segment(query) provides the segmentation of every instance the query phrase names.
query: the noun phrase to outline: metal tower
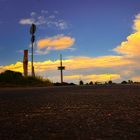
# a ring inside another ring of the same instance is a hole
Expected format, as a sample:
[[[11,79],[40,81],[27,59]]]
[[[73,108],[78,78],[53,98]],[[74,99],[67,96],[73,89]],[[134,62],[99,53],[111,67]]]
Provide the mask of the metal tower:
[[[59,65],[58,70],[60,70],[61,81],[61,85],[63,82],[63,70],[65,70],[65,66],[62,65],[62,55],[60,53],[60,67]]]

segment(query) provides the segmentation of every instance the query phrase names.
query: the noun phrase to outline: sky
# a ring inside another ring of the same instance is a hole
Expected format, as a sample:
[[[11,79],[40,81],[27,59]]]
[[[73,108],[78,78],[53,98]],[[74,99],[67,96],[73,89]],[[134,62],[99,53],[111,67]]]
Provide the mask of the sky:
[[[16,71],[23,72],[23,50],[28,49],[30,55],[31,49],[30,40],[31,36],[29,30],[32,23],[36,23],[37,29],[35,34],[36,38],[36,41],[34,45],[34,58],[35,72],[37,76],[47,77],[54,82],[60,81],[60,72],[56,69],[59,65],[59,54],[63,54],[63,64],[67,68],[64,72],[64,82],[73,82],[78,83],[79,79],[88,82],[92,81],[94,82],[99,81],[104,82],[111,79],[115,82],[120,82],[124,80],[129,80],[140,81],[140,38],[140,0],[65,0],[12,0],[0,0],[0,73],[8,69]],[[29,54],[29,72],[31,71],[30,64],[31,57]]]

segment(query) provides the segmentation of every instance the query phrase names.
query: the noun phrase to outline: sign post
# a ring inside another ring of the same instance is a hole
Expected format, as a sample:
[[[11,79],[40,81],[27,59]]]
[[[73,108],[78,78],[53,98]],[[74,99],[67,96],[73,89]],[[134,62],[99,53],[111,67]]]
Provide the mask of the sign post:
[[[24,54],[23,63],[24,75],[25,77],[28,76],[28,50],[24,50]]]

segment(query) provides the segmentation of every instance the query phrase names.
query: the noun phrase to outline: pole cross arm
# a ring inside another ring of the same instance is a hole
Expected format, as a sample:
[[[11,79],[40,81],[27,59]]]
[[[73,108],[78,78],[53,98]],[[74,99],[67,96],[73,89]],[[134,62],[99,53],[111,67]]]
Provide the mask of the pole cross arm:
[[[65,70],[65,66],[61,66],[57,68],[59,69],[57,70]]]

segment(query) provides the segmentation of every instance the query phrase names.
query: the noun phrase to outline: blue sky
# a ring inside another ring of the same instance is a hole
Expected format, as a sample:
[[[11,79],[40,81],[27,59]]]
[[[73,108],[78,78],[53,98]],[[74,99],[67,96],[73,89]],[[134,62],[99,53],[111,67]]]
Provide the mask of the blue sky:
[[[113,55],[114,56],[118,55],[113,49],[120,45],[130,34],[134,32],[132,27],[134,23],[135,16],[140,13],[140,0],[76,0],[26,0],[22,1],[16,0],[0,0],[0,59],[0,66],[14,64],[18,61],[22,61],[23,55],[21,52],[25,49],[29,49],[30,40],[30,36],[29,32],[30,24],[27,23],[27,19],[36,19],[36,23],[40,16],[46,19],[41,19],[39,21],[45,20],[45,23],[38,23],[37,28],[36,37],[36,41],[47,38],[53,38],[57,36],[68,36],[74,39],[73,45],[65,49],[51,49],[46,51],[48,52],[44,55],[40,53],[35,56],[35,60],[40,62],[48,60],[58,60],[58,54],[62,53],[65,59],[73,57],[97,57]],[[35,51],[37,48],[37,43],[35,46]],[[21,22],[24,20],[26,23]]]

